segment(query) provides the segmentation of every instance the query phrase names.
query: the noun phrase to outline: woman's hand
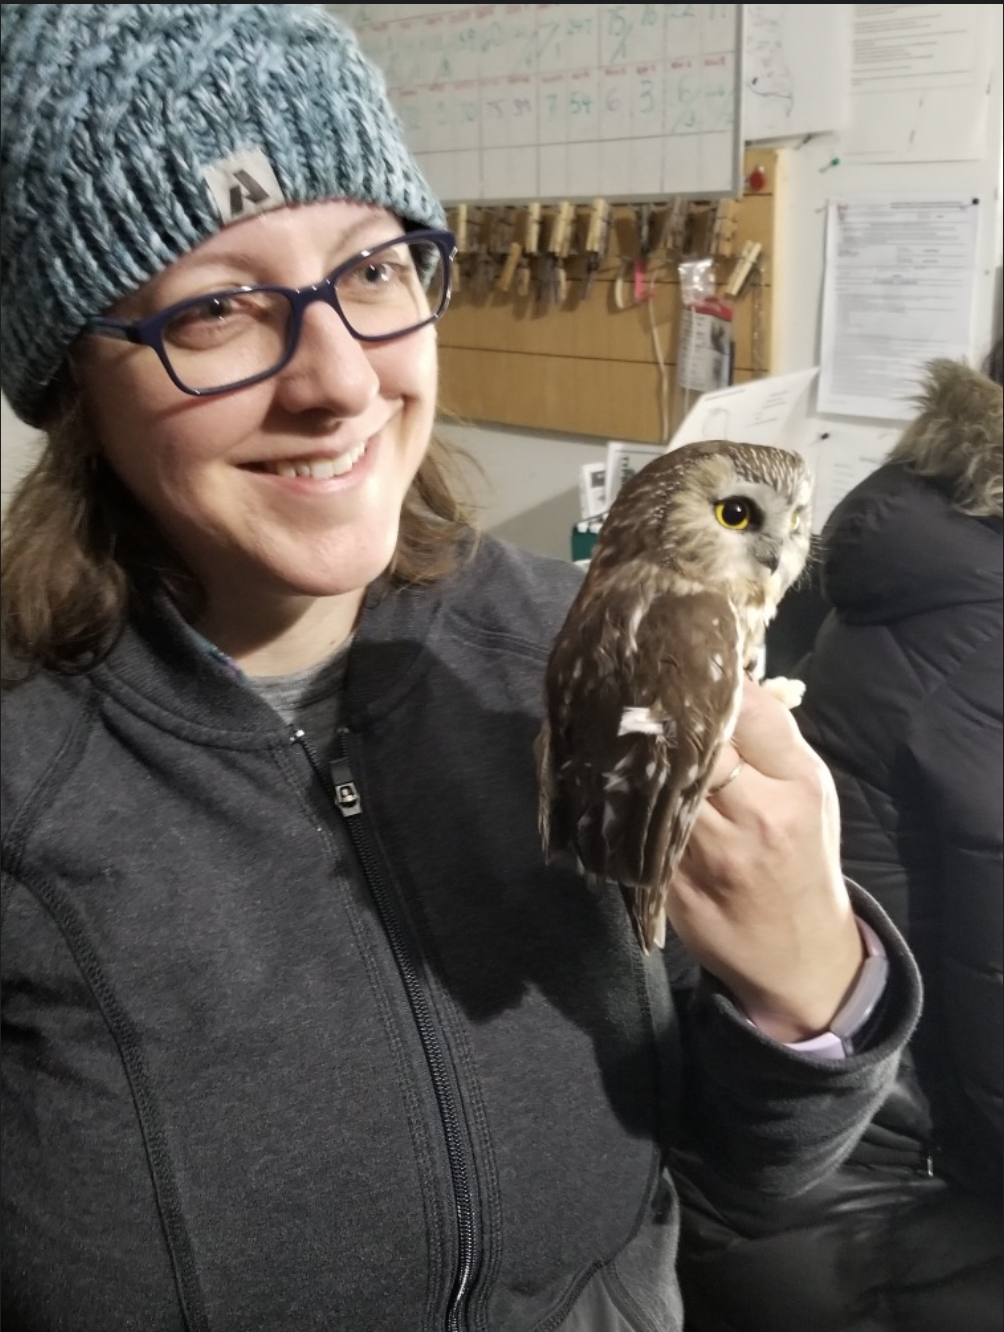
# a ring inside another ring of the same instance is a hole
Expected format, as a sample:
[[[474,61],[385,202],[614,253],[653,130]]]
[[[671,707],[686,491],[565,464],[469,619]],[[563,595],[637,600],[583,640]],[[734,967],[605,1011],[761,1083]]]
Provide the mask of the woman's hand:
[[[747,681],[733,740],[719,757],[710,790],[697,817],[683,859],[667,893],[667,917],[694,958],[721,981],[762,1031],[780,1041],[795,1042],[823,1032],[853,987],[865,955],[841,871],[839,811],[834,785],[826,766],[802,738],[789,711],[764,688]]]

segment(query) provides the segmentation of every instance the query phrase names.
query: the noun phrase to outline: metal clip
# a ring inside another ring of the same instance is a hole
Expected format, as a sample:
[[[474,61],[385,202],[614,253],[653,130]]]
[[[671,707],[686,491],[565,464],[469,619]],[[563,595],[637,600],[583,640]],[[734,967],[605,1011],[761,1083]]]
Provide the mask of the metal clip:
[[[357,786],[351,776],[351,770],[346,759],[332,761],[329,769],[333,783],[333,802],[345,818],[351,818],[361,813],[361,802]]]

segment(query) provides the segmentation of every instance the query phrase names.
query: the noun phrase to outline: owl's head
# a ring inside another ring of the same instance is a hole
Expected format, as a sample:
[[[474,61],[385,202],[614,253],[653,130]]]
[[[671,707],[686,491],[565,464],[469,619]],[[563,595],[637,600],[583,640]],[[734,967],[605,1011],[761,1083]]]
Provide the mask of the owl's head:
[[[620,562],[633,558],[653,559],[704,586],[727,584],[748,594],[759,587],[769,600],[776,601],[803,570],[810,550],[812,477],[801,455],[781,448],[720,441],[706,441],[681,447],[653,460],[624,484],[605,520],[593,562]]]

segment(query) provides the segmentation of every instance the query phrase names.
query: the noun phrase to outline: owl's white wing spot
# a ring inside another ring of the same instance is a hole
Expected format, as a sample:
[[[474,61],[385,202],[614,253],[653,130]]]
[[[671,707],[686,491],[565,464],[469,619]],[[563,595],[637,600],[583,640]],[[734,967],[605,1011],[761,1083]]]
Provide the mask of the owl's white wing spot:
[[[612,770],[603,774],[603,787],[605,795],[625,791],[630,791],[632,783],[631,765],[632,761],[631,753],[626,753],[614,766]]]
[[[617,735],[636,734],[659,736],[663,735],[664,730],[662,721],[655,717],[650,708],[633,706],[626,706],[623,711]]]
[[[638,604],[633,610],[628,619],[625,629],[625,645],[631,654],[637,651],[637,633],[647,607],[643,604]]]
[[[724,677],[724,659],[722,654],[716,652],[710,656],[709,663],[711,679],[716,682],[720,680]]]

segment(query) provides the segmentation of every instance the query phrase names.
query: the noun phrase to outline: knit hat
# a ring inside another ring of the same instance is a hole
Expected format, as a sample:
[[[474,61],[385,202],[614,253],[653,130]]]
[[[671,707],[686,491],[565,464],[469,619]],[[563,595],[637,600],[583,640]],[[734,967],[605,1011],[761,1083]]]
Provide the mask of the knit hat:
[[[404,142],[401,127],[387,99],[383,75],[365,58],[349,28],[318,8],[281,4],[3,4],[0,161],[0,384],[17,415],[37,424],[46,390],[87,319],[101,313],[224,226],[270,207],[344,197],[385,207],[406,222],[442,227],[444,213]]]

